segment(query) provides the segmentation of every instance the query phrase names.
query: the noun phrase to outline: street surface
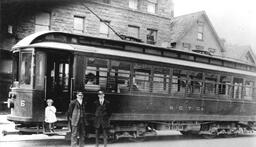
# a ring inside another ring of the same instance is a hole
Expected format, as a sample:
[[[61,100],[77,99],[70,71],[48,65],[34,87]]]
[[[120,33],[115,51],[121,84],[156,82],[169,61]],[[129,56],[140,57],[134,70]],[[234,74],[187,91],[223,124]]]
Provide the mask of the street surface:
[[[225,138],[205,139],[198,137],[185,137],[181,135],[177,132],[176,133],[172,132],[173,133],[167,132],[162,132],[158,134],[161,136],[148,137],[143,141],[133,141],[126,139],[121,139],[114,143],[111,143],[107,146],[112,147],[256,147],[256,135],[247,136],[230,138]],[[6,136],[0,135],[0,147],[70,147],[70,142],[65,140],[63,136],[49,136],[42,134],[24,135],[20,135],[14,128],[14,124],[11,123],[5,120],[5,116],[0,116],[0,131],[5,130],[9,132]],[[95,147],[94,140],[87,140],[85,146],[91,147]],[[102,144],[99,146],[103,146]]]

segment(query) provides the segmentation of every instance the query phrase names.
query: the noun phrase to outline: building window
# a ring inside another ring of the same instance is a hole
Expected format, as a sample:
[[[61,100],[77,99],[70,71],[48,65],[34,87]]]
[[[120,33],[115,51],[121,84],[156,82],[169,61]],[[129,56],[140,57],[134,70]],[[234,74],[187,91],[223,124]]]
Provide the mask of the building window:
[[[204,47],[199,45],[196,45],[196,49],[199,50],[204,50]]]
[[[147,12],[154,14],[156,13],[157,4],[157,0],[148,0],[147,5]]]
[[[110,4],[110,0],[103,0],[103,3]]]
[[[189,43],[183,43],[183,48],[187,50],[190,50],[191,48],[191,44]]]
[[[134,9],[132,10],[137,10],[138,8],[138,0],[129,0],[129,8]]]
[[[135,26],[133,26],[129,25],[128,28],[128,32],[129,36],[137,38],[139,38],[139,27]]]
[[[109,25],[110,22],[108,21],[102,21],[101,20],[100,25],[99,31],[101,36],[104,37],[109,37],[109,27],[106,25]]]
[[[203,41],[204,37],[203,36],[204,25],[203,22],[199,22],[197,23],[198,25],[198,31],[197,36],[197,40]]]
[[[150,44],[155,44],[157,40],[157,30],[149,29],[147,29],[147,43]]]
[[[48,30],[50,30],[50,13],[46,12],[43,12],[35,16],[35,32],[43,31]]]
[[[74,16],[74,33],[84,33],[85,29],[84,31],[84,24],[85,18],[80,16]]]

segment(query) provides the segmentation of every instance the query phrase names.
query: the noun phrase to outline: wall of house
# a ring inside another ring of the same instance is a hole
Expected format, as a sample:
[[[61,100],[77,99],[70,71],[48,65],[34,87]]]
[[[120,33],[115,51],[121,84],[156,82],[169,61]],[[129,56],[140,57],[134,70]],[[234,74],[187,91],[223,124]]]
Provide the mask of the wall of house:
[[[176,48],[183,49],[183,43],[190,43],[191,45],[190,51],[191,50],[195,50],[197,45],[203,46],[205,51],[209,51],[208,49],[210,48],[215,49],[215,52],[211,54],[218,56],[222,56],[221,48],[212,31],[210,26],[208,24],[204,18],[200,18],[199,21],[203,22],[204,24],[203,40],[197,40],[197,35],[198,31],[197,24],[196,22],[191,29],[187,33],[178,43],[177,41]]]
[[[13,25],[13,32],[17,38],[16,42],[26,36],[35,32],[35,17],[41,13],[39,12],[46,12],[50,13],[50,29],[58,31],[73,32],[73,26],[74,16],[80,16],[85,18],[85,35],[99,36],[99,24],[100,20],[87,9],[85,5],[95,12],[99,16],[103,19],[110,21],[110,24],[115,31],[121,34],[128,35],[128,25],[136,26],[139,27],[139,38],[146,42],[146,34],[148,28],[152,29],[157,30],[157,45],[162,45],[162,43],[169,42],[170,35],[170,27],[169,22],[173,14],[173,5],[172,0],[158,0],[156,14],[151,14],[147,12],[147,0],[139,0],[139,5],[137,10],[130,9],[128,1],[118,0],[110,0],[110,4],[104,3],[103,4],[103,0],[83,0],[83,1],[53,2],[48,2],[46,3],[42,2],[26,3],[22,3],[14,5],[19,9],[14,12],[7,11],[4,17],[8,18],[12,18],[5,22],[4,26],[4,30],[7,30],[7,25]],[[119,39],[111,30],[109,38],[115,39]],[[5,45],[3,48],[7,47]]]

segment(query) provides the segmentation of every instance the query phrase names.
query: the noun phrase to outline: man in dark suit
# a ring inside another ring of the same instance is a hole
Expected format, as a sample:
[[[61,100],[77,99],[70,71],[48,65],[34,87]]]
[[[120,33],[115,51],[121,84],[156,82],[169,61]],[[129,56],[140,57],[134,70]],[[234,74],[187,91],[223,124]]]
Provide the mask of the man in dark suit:
[[[88,122],[85,115],[85,108],[86,102],[83,97],[84,97],[83,93],[79,91],[78,91],[76,95],[77,98],[74,100],[69,104],[68,114],[68,118],[71,124],[71,147],[75,147],[77,143],[77,137],[79,137],[79,147],[83,147],[84,145],[85,132],[85,128],[88,124]]]
[[[95,120],[94,124],[96,131],[96,147],[100,146],[99,145],[99,133],[100,129],[102,129],[104,140],[104,147],[108,146],[107,145],[107,130],[110,126],[110,122],[109,117],[110,119],[111,113],[110,102],[105,99],[104,96],[105,96],[103,91],[98,91],[98,100],[94,102],[95,108]]]

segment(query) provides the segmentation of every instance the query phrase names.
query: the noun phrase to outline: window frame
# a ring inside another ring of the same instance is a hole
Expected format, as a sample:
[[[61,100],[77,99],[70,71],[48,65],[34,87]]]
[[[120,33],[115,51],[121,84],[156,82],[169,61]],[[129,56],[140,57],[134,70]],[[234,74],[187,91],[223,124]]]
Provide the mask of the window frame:
[[[158,0],[147,0],[147,12],[151,14],[156,14],[157,12],[157,10]],[[152,6],[154,7],[149,7]],[[153,8],[152,10],[150,9]]]
[[[197,24],[197,40],[200,41],[204,41],[204,23],[202,21],[198,21]]]
[[[147,28],[146,42],[149,44],[153,44],[153,45],[157,43],[157,34],[158,30],[149,28]],[[154,40],[153,41],[149,41],[148,38],[149,36],[153,36],[154,38]],[[149,34],[153,34],[154,35],[149,35]]]
[[[139,8],[139,0],[129,0],[128,3],[128,7],[133,10],[138,10]]]
[[[79,34],[80,33],[81,34],[85,33],[85,18],[87,17],[76,15],[74,15],[73,18],[73,31],[74,33],[78,33]],[[79,21],[77,25],[76,20],[77,19],[83,20],[82,21],[82,27],[81,24],[79,28],[76,28],[76,26],[80,23]]]
[[[110,34],[110,30],[108,26],[107,27],[106,22],[109,26],[110,25],[110,21],[105,21],[107,20],[103,21],[100,21],[99,30],[100,35],[108,38]],[[106,30],[108,31],[104,30],[102,33],[102,29],[105,29],[103,28],[101,27],[105,27],[108,29]],[[103,32],[105,31],[107,32]]]
[[[189,43],[182,42],[184,43],[182,43],[183,49],[191,50],[191,44]]]
[[[19,84],[21,88],[29,88],[29,89],[33,88],[34,84],[34,66],[33,66],[35,62],[34,59],[35,61],[35,56],[34,58],[35,53],[34,48],[27,48],[27,49],[20,51],[19,56],[20,57],[19,62],[19,73],[18,71],[19,77],[18,75],[19,80]],[[22,70],[23,72],[22,68],[23,70],[22,63],[23,63],[22,60],[23,55],[22,57],[23,52],[25,55],[25,53],[28,54],[28,53],[31,54],[31,58],[30,62],[31,60],[30,67],[30,73],[29,71],[30,77],[29,75],[30,79],[29,82],[30,82],[29,84],[23,83],[22,82]]]
[[[128,25],[128,30],[127,31],[129,35],[130,36],[136,38],[140,38],[140,27],[138,26],[132,25]],[[137,36],[135,36],[130,33],[131,31],[130,32],[129,28],[131,29],[135,29],[139,32],[137,32]]]
[[[43,31],[46,30],[50,30],[51,24],[51,13],[49,12],[43,11],[40,13],[37,14],[39,15],[35,15],[35,23],[34,21],[35,25],[35,32]],[[46,16],[47,14],[47,18],[45,18]],[[44,15],[45,13],[45,17]],[[42,19],[44,20],[41,20]]]

